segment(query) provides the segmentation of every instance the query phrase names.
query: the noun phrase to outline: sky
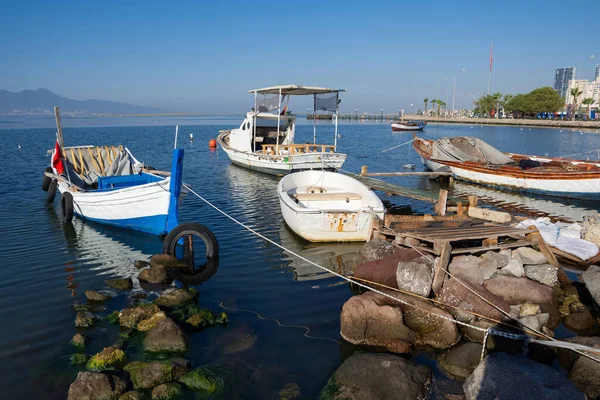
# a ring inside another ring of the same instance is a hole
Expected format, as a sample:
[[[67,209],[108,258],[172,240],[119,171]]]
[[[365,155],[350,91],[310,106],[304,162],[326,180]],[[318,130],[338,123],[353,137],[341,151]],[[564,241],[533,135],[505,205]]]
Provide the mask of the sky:
[[[0,13],[0,89],[15,91],[44,88],[63,96],[80,100],[95,98],[163,108],[170,111],[235,113],[248,111],[253,105],[253,96],[246,92],[250,89],[289,83],[349,89],[342,97],[341,112],[376,112],[395,113],[423,108],[423,98],[439,98],[451,106],[454,92],[456,108],[471,104],[474,97],[487,92],[490,42],[494,42],[491,92],[524,93],[541,86],[553,86],[556,67],[577,66],[582,78],[592,79],[595,64],[600,63],[600,35],[598,28],[599,0],[583,0],[578,2],[529,0],[493,2],[471,1],[272,1],[96,1],[3,1]],[[292,111],[303,112],[313,103],[305,97],[289,104]]]

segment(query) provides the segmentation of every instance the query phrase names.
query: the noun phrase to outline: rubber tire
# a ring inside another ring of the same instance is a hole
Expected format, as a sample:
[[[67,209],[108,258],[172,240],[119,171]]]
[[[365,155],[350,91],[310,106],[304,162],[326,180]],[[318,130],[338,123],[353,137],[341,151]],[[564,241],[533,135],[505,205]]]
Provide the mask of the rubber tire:
[[[198,236],[203,239],[206,247],[206,257],[208,258],[217,257],[219,253],[219,246],[216,238],[212,232],[205,226],[197,223],[183,223],[176,226],[165,238],[163,245],[163,253],[175,256],[175,252],[178,241],[183,237],[192,234]]]
[[[52,178],[49,177],[44,174],[43,179],[42,186],[42,190],[44,191],[48,191],[51,181],[52,183]],[[51,167],[47,167],[45,170],[45,172],[53,173],[53,169]]]
[[[72,194],[68,192],[64,192],[61,197],[61,214],[62,222],[65,224],[72,222],[74,213],[74,209],[73,198]]]
[[[58,183],[56,178],[52,179],[48,189],[47,194],[46,203],[51,203],[53,202],[56,195],[56,194]]]

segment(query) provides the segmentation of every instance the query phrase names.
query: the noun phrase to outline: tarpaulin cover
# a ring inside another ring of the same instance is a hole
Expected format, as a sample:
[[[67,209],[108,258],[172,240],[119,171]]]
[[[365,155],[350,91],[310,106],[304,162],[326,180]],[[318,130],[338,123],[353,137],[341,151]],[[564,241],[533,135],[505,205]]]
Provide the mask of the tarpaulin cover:
[[[472,161],[477,162],[483,165],[499,165],[514,164],[514,161],[507,155],[478,138],[465,136],[457,136],[459,137],[443,138],[439,139],[432,144],[432,159],[447,161]]]
[[[111,151],[109,156],[107,148],[101,147],[96,148],[91,148],[89,152],[88,148],[74,149],[75,160],[71,153],[71,149],[66,149],[65,154],[67,160],[66,164],[70,178],[73,184],[82,188],[92,186],[97,182],[99,176],[119,176],[135,174],[139,173],[143,165],[137,161],[126,148],[120,148],[116,151]],[[83,173],[81,166],[83,160]]]

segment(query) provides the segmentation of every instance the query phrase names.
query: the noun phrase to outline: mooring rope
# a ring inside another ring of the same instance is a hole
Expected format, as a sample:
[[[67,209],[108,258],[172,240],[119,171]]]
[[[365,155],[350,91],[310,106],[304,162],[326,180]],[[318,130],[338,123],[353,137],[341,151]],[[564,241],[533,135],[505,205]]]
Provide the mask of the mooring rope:
[[[412,143],[415,139],[411,139],[411,140],[401,144],[381,151],[381,153],[383,153],[396,148]]]
[[[194,191],[187,184],[181,184],[193,194],[221,214],[250,232],[273,245],[306,262],[335,276],[348,282],[391,299],[395,301],[423,312],[432,314],[436,317],[482,332],[513,339],[540,343],[548,346],[566,348],[597,362],[600,363],[600,360],[583,351],[599,354],[600,349],[578,344],[560,341],[534,329],[525,327],[541,336],[549,339],[551,341],[540,341],[533,339],[526,335],[513,334],[492,328],[483,328],[428,311],[377,289],[356,281],[335,271],[326,268],[279,244],[231,216]],[[454,277],[446,270],[446,273],[470,291],[475,294],[487,303],[518,323],[522,327],[524,327],[522,323],[474,291],[458,279]],[[409,245],[420,254],[434,261],[431,255],[423,253],[413,246]],[[260,314],[250,310],[246,310],[249,312]],[[302,326],[297,327],[307,328]]]

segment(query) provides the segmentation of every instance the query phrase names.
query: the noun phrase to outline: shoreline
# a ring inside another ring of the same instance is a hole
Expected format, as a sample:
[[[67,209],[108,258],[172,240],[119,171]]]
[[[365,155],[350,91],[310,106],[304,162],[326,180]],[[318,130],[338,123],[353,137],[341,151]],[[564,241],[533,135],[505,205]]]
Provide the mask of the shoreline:
[[[524,119],[503,119],[481,118],[460,118],[438,117],[434,117],[414,116],[414,119],[420,119],[429,123],[452,124],[485,125],[512,126],[546,127],[553,128],[575,128],[596,129],[600,129],[600,121],[576,121]],[[404,116],[405,120],[413,118],[411,116]]]

